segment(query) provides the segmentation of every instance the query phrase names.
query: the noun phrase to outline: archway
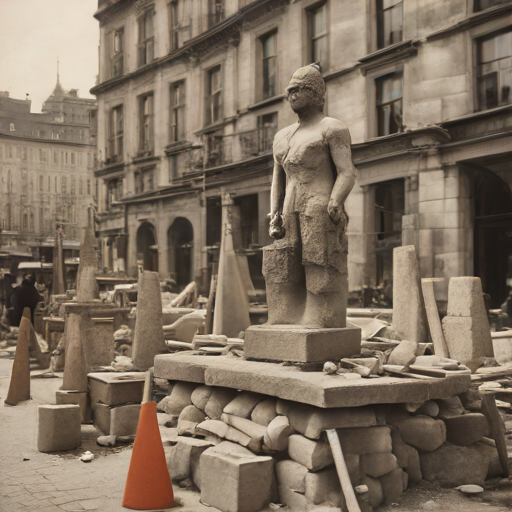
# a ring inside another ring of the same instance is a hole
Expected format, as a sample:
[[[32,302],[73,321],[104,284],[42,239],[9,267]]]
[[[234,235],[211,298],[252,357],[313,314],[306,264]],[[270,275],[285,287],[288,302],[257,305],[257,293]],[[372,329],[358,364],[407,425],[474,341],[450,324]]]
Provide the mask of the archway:
[[[158,271],[158,252],[156,243],[155,228],[150,222],[143,222],[140,226],[137,232],[137,261],[143,261],[144,270],[153,271]]]
[[[171,276],[175,279],[177,288],[181,290],[193,280],[193,243],[194,237],[193,226],[189,220],[183,217],[179,217],[174,220],[168,231],[169,263],[169,271]]]
[[[512,192],[508,184],[489,168],[481,166],[471,165],[471,171],[474,181],[474,210],[475,214],[474,233],[474,265],[475,275],[481,278],[483,291],[491,296],[491,308],[498,308],[507,298],[512,283]]]

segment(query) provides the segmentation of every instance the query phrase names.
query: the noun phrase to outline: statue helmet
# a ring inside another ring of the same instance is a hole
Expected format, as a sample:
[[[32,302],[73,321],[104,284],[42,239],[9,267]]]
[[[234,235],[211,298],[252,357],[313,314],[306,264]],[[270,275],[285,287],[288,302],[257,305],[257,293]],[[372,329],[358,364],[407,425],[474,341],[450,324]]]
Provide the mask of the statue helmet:
[[[316,64],[310,64],[300,68],[294,73],[286,90],[288,92],[290,88],[298,87],[307,89],[313,92],[323,107],[325,100],[325,83],[320,71],[319,65],[315,63]]]

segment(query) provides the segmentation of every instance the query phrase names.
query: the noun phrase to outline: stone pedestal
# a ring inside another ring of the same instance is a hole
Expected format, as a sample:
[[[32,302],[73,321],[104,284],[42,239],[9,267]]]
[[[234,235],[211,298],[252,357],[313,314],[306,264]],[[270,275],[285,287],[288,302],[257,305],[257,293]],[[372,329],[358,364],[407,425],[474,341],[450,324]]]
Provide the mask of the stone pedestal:
[[[307,328],[301,326],[287,325],[264,325],[262,326],[251,326],[246,330],[244,346],[245,356],[250,359],[255,359],[276,361],[307,362],[314,362],[337,361],[342,358],[360,354],[361,330],[357,328],[333,328],[329,329]]]

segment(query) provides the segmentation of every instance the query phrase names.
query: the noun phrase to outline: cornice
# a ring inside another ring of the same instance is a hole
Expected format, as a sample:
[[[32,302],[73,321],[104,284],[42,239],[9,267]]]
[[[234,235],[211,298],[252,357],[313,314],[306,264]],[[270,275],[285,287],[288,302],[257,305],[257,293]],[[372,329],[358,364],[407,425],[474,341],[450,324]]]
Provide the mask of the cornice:
[[[396,62],[417,54],[417,47],[421,42],[417,40],[407,40],[395,44],[372,53],[358,60],[360,64],[359,66],[363,75],[376,68]]]

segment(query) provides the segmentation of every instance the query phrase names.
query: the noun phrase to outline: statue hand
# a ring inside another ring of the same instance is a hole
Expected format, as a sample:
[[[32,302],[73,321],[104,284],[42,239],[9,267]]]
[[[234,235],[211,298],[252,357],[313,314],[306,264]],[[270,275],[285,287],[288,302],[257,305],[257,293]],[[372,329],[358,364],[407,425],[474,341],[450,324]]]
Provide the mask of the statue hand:
[[[284,229],[282,213],[279,211],[274,214],[268,214],[271,219],[269,229],[269,237],[276,239],[280,239],[284,237],[285,233],[285,229]]]
[[[330,199],[327,209],[330,218],[333,223],[340,226],[342,230],[345,230],[347,225],[348,219],[345,213],[343,206],[338,205],[338,203],[332,199]]]

